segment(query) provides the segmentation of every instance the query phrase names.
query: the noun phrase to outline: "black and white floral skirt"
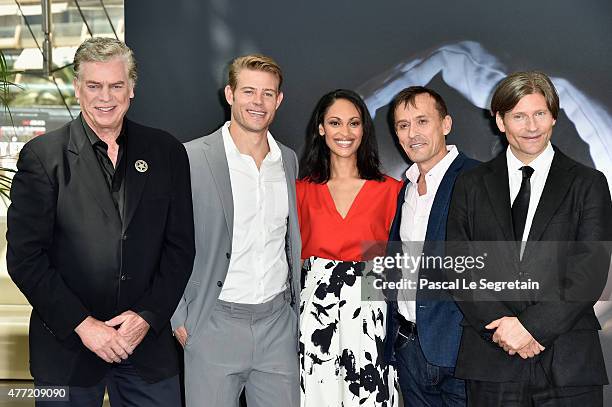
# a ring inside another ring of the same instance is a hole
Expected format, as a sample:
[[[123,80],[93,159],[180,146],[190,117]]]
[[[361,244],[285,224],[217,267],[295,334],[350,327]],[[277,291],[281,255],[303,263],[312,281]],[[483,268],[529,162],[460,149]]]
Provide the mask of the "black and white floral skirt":
[[[300,309],[300,331],[301,407],[373,406],[382,407],[398,407],[398,400],[395,369],[383,362],[383,345],[385,334],[386,303],[382,301],[363,301],[361,291],[362,277],[366,272],[366,262],[347,262],[311,257],[305,263],[302,273],[302,285]]]

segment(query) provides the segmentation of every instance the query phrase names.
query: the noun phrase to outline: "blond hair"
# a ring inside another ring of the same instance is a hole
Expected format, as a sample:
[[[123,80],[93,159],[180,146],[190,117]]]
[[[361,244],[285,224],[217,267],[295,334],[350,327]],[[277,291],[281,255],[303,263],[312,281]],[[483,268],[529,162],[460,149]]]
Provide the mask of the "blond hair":
[[[282,72],[279,66],[272,58],[259,54],[252,54],[235,58],[230,65],[228,75],[228,84],[233,91],[235,90],[237,85],[238,75],[242,69],[247,69],[272,73],[277,77],[279,82],[278,86],[278,90],[280,90],[282,84],[283,78]]]

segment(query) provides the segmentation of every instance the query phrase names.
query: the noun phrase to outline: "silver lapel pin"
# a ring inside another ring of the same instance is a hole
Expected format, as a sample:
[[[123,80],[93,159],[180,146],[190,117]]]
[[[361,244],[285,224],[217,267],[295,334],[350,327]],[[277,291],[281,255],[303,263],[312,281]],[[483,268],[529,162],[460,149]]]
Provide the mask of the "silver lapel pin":
[[[135,169],[139,172],[143,173],[147,171],[148,169],[148,165],[146,161],[142,160],[137,160],[135,163]]]

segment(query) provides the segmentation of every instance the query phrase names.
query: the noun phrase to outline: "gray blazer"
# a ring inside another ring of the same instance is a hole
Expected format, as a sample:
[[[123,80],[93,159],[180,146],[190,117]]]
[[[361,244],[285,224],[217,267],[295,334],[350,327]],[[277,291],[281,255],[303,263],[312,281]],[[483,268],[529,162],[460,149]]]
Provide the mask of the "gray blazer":
[[[189,159],[190,167],[194,216],[196,255],[192,274],[181,300],[171,320],[173,330],[184,325],[190,337],[199,332],[206,324],[220,293],[226,277],[230,259],[233,229],[234,209],[229,170],[224,147],[221,128],[214,133],[194,140],[185,144]],[[301,242],[297,218],[295,180],[298,172],[298,164],[295,152],[278,142],[282,155],[282,160],[287,183],[289,210],[286,239],[286,251],[289,268],[289,283],[292,293],[292,307],[299,316],[300,268]]]

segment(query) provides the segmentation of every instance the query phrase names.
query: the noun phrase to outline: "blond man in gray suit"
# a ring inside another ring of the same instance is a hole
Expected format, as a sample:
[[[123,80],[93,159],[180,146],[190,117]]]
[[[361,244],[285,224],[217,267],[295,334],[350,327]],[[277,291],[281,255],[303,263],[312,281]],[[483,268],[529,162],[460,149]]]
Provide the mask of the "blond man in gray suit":
[[[301,245],[296,212],[295,181],[297,174],[297,158],[293,151],[274,140],[268,129],[283,98],[281,90],[282,72],[271,58],[260,55],[249,55],[234,59],[230,67],[224,96],[231,107],[231,118],[218,131],[185,144],[190,162],[196,238],[196,257],[193,272],[182,299],[172,319],[173,330],[185,353],[185,385],[187,406],[237,406],[240,392],[245,388],[248,407],[289,407],[299,405],[299,380],[297,347],[299,278]]]

